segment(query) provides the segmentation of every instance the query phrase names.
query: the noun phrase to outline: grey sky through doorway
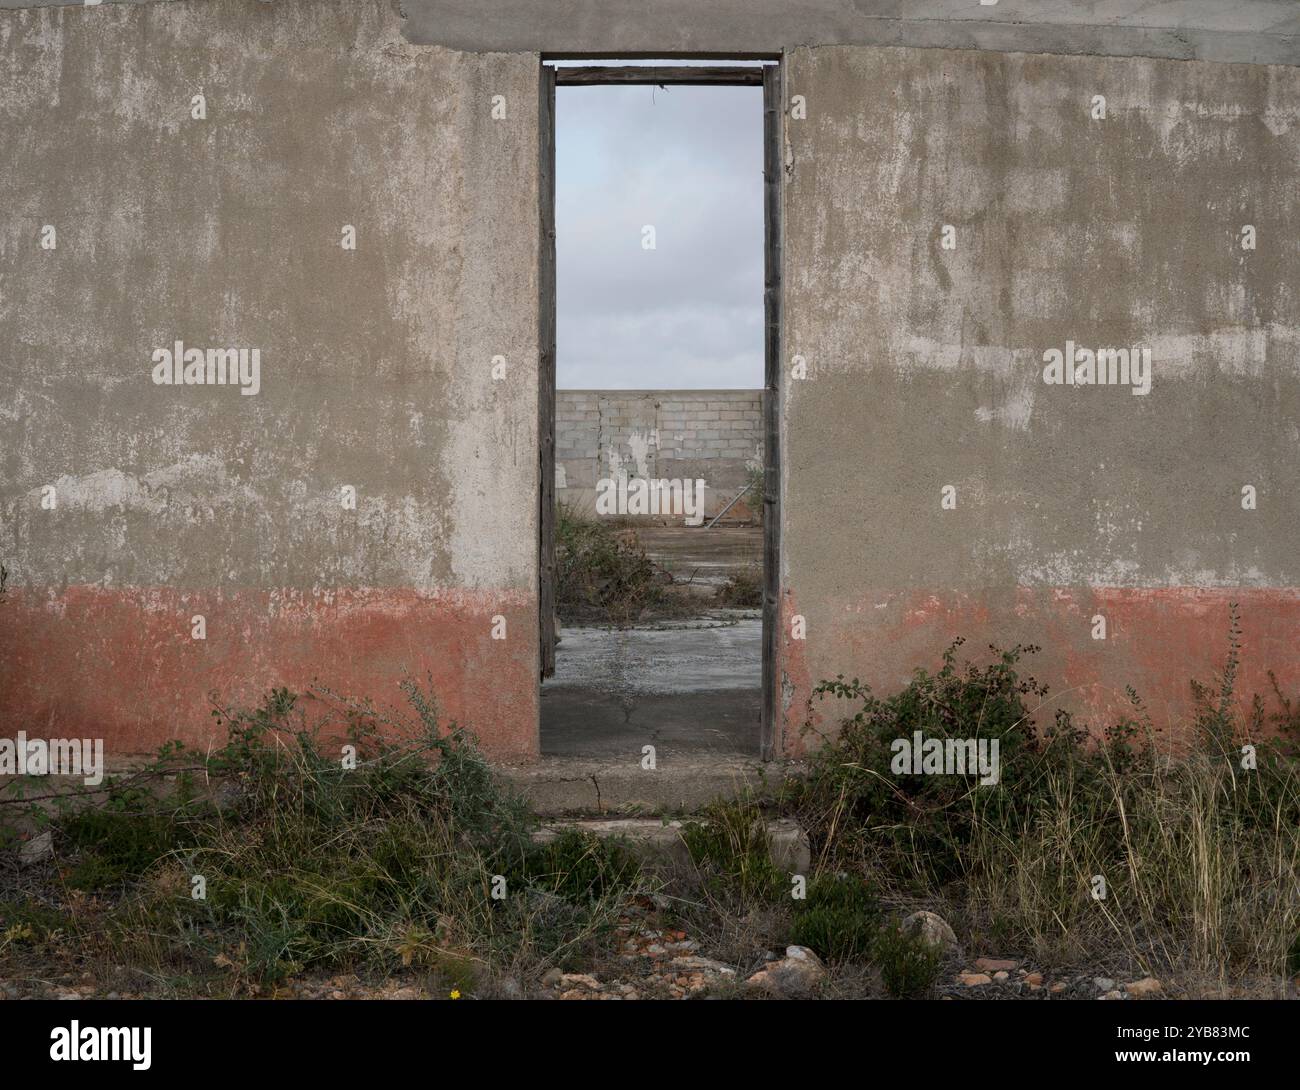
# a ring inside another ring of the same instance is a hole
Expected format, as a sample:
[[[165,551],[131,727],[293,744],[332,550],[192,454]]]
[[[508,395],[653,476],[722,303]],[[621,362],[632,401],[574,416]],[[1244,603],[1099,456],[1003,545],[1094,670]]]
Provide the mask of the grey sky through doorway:
[[[755,87],[582,86],[558,88],[556,109],[557,385],[561,388],[757,388],[763,385],[763,244],[762,93]],[[655,249],[643,248],[643,227],[654,226]]]

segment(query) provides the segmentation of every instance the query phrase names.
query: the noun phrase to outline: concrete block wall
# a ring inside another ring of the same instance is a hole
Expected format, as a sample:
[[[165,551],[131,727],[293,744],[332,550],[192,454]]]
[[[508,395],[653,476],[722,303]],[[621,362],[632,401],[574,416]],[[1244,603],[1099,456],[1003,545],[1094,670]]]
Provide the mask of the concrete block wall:
[[[0,11],[0,355],[5,375],[0,427],[0,558],[12,575],[0,613],[0,733],[105,738],[109,759],[178,737],[201,746],[214,734],[208,697],[249,705],[273,684],[302,689],[314,678],[345,695],[399,706],[401,678],[432,679],[444,714],[472,727],[496,757],[528,757],[537,751],[537,598],[538,56],[465,53],[406,42],[397,5],[384,0],[187,0]],[[236,386],[154,384],[154,352],[184,345],[260,349],[260,392],[245,397]],[[493,357],[506,357],[508,378],[492,381]],[[355,227],[356,249],[343,248],[345,226]],[[493,639],[494,618],[504,618],[506,639]],[[41,247],[46,224],[57,247]]]
[[[1238,603],[1243,640],[1239,695],[1271,694],[1267,669],[1293,694],[1300,686],[1300,201],[1295,199],[1300,149],[1300,71],[1293,67],[944,50],[829,47],[795,49],[786,56],[786,95],[804,97],[807,118],[786,121],[784,358],[806,357],[809,378],[785,381],[782,464],[782,694],[784,748],[797,750],[811,686],[841,672],[890,691],[960,634],[977,658],[989,643],[1042,645],[1031,671],[1052,690],[1042,718],[1065,706],[1100,728],[1129,709],[1125,686],[1134,686],[1159,730],[1185,730],[1193,710],[1189,679],[1211,680],[1228,657],[1230,605]],[[1067,346],[1147,346],[1152,352],[1152,388],[1136,396],[1130,386],[1047,384],[1043,372]],[[807,640],[792,639],[794,616],[805,617]]]
[[[631,391],[565,390],[557,391],[556,424],[557,499],[587,513],[594,513],[597,482],[623,471],[634,477],[705,480],[705,513],[711,515],[724,506],[746,482],[751,467],[763,466],[762,390],[727,390]],[[737,504],[731,511],[744,516],[752,510]]]

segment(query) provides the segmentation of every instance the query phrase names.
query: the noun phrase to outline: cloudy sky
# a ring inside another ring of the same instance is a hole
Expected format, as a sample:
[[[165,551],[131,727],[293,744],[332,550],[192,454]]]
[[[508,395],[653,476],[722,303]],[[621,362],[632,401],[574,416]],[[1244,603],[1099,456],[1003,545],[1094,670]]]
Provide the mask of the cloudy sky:
[[[557,384],[561,389],[755,388],[763,386],[762,295],[763,279],[762,94],[758,87],[558,87],[557,92],[556,175],[557,275]],[[656,249],[642,249],[642,228],[654,226]]]

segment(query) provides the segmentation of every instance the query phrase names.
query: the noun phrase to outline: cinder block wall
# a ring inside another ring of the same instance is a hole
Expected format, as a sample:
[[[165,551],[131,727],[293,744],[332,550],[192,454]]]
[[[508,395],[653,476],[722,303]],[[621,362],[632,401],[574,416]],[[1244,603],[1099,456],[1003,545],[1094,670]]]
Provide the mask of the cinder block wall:
[[[537,55],[462,54],[403,41],[398,6],[385,0],[188,0],[184,2],[0,11],[0,333],[5,408],[0,414],[0,558],[13,575],[0,613],[0,729],[106,738],[109,757],[148,750],[171,736],[202,745],[213,730],[207,695],[249,704],[272,684],[303,688],[315,678],[343,694],[398,705],[401,678],[432,679],[445,714],[473,727],[496,757],[533,755],[537,748]],[[261,392],[248,397],[233,386],[154,385],[152,353],[180,339],[188,346],[260,348]],[[57,228],[57,249],[41,249],[43,225]],[[493,357],[506,357],[506,378],[492,381]],[[356,250],[342,248],[344,225],[356,228]],[[206,120],[193,118],[195,94],[206,96]],[[192,639],[195,616],[204,617],[206,639]],[[342,505],[343,488],[355,488],[355,510]],[[505,639],[492,639],[495,617],[506,621]]]
[[[705,480],[705,514],[716,514],[745,484],[751,467],[763,466],[762,390],[680,390],[628,391],[562,390],[557,392],[556,421],[557,500],[585,513],[594,513],[597,481],[625,472],[631,477]],[[757,508],[759,500],[742,509],[748,495],[730,513],[746,514]]]
[[[1294,694],[1300,683],[1300,209],[1300,71],[1291,68],[1140,59],[829,46],[787,54],[786,95],[804,97],[807,119],[788,118],[784,194],[785,360],[805,356],[809,378],[785,380],[783,448],[782,691],[785,748],[797,748],[811,685],[842,672],[891,689],[961,634],[976,657],[990,644],[1040,643],[1031,671],[1053,689],[1041,719],[1066,706],[1102,727],[1127,708],[1125,685],[1134,685],[1159,729],[1185,728],[1191,709],[1190,678],[1210,679],[1228,655],[1230,603],[1239,603],[1243,642],[1239,693],[1268,692],[1267,668]],[[1153,387],[1145,397],[1125,387],[1046,385],[1044,353],[1069,341],[1090,347],[1147,345],[1153,352]],[[807,640],[792,639],[794,616],[806,618]],[[1243,249],[1243,225],[1256,228],[1256,248]],[[1092,639],[1096,616],[1106,619],[1106,639]],[[955,249],[943,248],[944,224],[955,228]],[[1256,489],[1256,509],[1243,509],[1245,487]],[[1105,96],[1105,119],[1094,118],[1095,96]],[[943,508],[944,486],[954,487],[955,507]]]

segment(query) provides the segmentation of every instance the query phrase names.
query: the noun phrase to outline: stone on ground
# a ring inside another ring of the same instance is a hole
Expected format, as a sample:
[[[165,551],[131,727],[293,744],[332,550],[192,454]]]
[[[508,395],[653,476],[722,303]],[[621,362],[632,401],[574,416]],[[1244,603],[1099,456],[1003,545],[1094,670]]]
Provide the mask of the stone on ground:
[[[749,977],[746,984],[783,998],[807,997],[827,975],[824,965],[814,952],[803,946],[788,946],[785,957],[769,964]]]
[[[902,921],[901,928],[906,934],[917,934],[933,946],[939,947],[946,955],[959,952],[959,944],[951,927],[938,914],[923,910],[911,914]]]

